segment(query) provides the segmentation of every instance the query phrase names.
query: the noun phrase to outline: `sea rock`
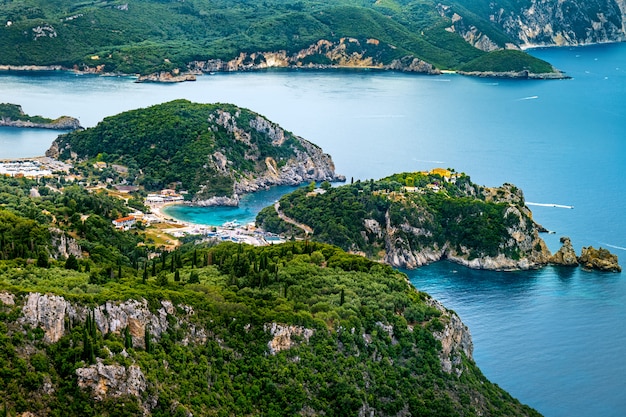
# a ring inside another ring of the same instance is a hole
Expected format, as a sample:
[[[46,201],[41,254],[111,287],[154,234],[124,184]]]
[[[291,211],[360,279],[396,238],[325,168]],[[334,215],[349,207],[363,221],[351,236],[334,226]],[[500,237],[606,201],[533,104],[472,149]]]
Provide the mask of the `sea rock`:
[[[607,250],[603,248],[596,249],[591,246],[589,247],[583,247],[578,261],[584,268],[610,272],[621,272],[621,268],[618,262],[618,257]]]
[[[578,259],[570,239],[569,237],[561,237],[560,242],[562,243],[562,247],[549,259],[549,263],[557,265],[568,266],[578,266],[579,264]]]

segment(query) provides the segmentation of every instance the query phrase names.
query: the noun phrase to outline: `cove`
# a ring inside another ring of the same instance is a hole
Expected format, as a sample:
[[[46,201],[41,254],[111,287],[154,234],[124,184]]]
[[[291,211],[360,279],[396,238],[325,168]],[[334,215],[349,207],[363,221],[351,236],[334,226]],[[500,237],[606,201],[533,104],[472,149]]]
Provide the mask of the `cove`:
[[[118,112],[183,98],[198,102],[230,102],[260,113],[285,128],[317,144],[333,156],[338,173],[357,179],[381,178],[396,172],[448,167],[470,174],[474,182],[492,187],[509,181],[522,189],[528,202],[575,206],[571,209],[531,205],[536,220],[556,234],[543,236],[553,252],[558,249],[560,235],[569,235],[578,253],[583,245],[606,246],[619,255],[623,266],[626,253],[626,184],[622,170],[626,165],[626,43],[585,47],[532,50],[533,55],[549,61],[573,78],[560,81],[532,81],[471,78],[450,74],[435,77],[371,71],[270,71],[255,73],[218,74],[199,78],[197,82],[173,85],[135,84],[131,78],[114,78],[55,73],[32,75],[0,74],[0,88],[4,101],[23,105],[24,112],[52,118],[62,115],[76,116],[86,128]],[[626,309],[626,285],[623,275],[550,268],[523,273],[497,273],[467,270],[446,262],[407,272],[414,286],[429,293],[459,314],[473,334],[475,360],[488,378],[546,416],[626,416]],[[0,129],[0,156],[31,156],[43,154],[58,133],[25,131],[11,143],[8,133]],[[227,211],[221,218],[228,222],[238,215]],[[258,206],[270,205],[277,197],[272,196]]]

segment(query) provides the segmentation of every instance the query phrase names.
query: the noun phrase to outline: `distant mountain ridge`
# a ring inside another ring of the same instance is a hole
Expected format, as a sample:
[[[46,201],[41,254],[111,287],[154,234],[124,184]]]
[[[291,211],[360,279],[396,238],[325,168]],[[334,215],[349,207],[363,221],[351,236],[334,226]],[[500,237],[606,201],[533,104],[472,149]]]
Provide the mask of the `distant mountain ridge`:
[[[365,67],[431,73],[447,70],[547,74],[556,72],[551,65],[528,55],[502,55],[486,60],[492,52],[542,45],[579,45],[593,43],[623,41],[626,37],[626,0],[563,1],[511,0],[449,0],[441,1],[393,0],[371,3],[349,0],[340,0],[330,4],[318,0],[253,2],[190,0],[183,2],[148,0],[123,1],[119,0],[89,1],[77,4],[68,0],[55,1],[13,0],[0,5],[0,63],[6,68],[67,68],[98,73],[148,74],[257,69],[275,67],[327,68],[332,67]]]

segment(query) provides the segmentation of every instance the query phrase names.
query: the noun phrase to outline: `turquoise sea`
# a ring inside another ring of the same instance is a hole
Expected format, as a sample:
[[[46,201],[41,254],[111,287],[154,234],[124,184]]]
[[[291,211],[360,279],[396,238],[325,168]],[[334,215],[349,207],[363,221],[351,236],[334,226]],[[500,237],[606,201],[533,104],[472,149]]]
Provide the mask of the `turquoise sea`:
[[[64,73],[0,74],[0,101],[21,104],[27,113],[53,117],[65,114],[78,117],[84,126],[93,126],[105,116],[178,98],[202,102],[230,102],[250,108],[319,145],[333,156],[338,172],[354,179],[379,178],[399,171],[449,167],[468,173],[476,183],[493,186],[509,181],[524,190],[527,202],[574,206],[574,210],[531,205],[536,220],[557,233],[543,236],[551,249],[557,251],[559,236],[568,235],[578,250],[583,246],[607,247],[626,260],[626,183],[623,171],[626,166],[626,43],[573,48],[538,49],[531,52],[567,72],[573,79],[558,81],[531,81],[470,78],[451,74],[433,77],[372,71],[274,71],[206,76],[193,83],[172,85],[134,84],[132,78],[84,76]],[[604,274],[573,269],[547,268],[533,272],[501,273],[468,270],[453,264],[439,263],[407,273],[415,286],[432,294],[458,313],[471,330],[475,345],[474,358],[487,377],[547,416],[626,416],[626,281],[623,274]],[[252,196],[240,209],[178,209],[170,214],[197,221],[217,224],[237,218],[247,221],[262,206],[272,204],[280,192]],[[41,155],[57,134],[53,132],[0,130],[0,158]]]

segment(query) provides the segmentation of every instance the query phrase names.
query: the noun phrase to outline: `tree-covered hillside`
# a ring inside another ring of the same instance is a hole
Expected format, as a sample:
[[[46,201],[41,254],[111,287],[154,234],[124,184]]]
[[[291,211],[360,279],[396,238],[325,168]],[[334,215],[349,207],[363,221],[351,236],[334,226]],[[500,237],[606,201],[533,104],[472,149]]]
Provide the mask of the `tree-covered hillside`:
[[[333,180],[335,176],[332,161],[318,147],[286,131],[256,113],[228,104],[200,104],[182,100],[174,101],[105,118],[96,127],[59,136],[47,154],[65,160],[113,163],[128,167],[135,176],[127,178],[127,182],[143,186],[147,190],[158,190],[173,185],[189,192],[188,196],[196,200],[205,200],[213,197],[232,196],[239,189],[238,184],[278,185],[284,183],[294,184],[315,178]]]
[[[535,416],[539,413],[521,404],[482,375],[471,358],[471,345],[453,346],[443,335],[466,331],[453,314],[410,286],[404,275],[389,268],[326,245],[301,242],[257,248],[228,244],[208,248],[189,246],[156,260],[156,276],[142,279],[140,271],[124,270],[122,275],[94,285],[86,273],[55,267],[44,269],[32,265],[11,269],[5,260],[0,273],[0,394],[6,416],[30,412],[36,415],[99,416],[271,415],[276,416],[313,415],[353,416],[363,412],[392,417],[401,413],[417,416]]]
[[[147,73],[188,69],[191,62],[214,60],[233,60],[242,54],[284,52],[290,55],[324,41],[333,45],[333,51],[318,51],[295,60],[292,65],[316,64],[394,66],[392,62],[405,62],[414,58],[430,63],[439,69],[457,69],[466,63],[486,54],[488,50],[465,40],[465,34],[450,29],[456,18],[447,14],[449,7],[464,13],[467,25],[474,28],[496,48],[502,48],[517,41],[489,19],[490,10],[484,10],[480,1],[464,7],[457,3],[447,6],[430,0],[384,1],[341,0],[331,3],[315,0],[281,1],[192,0],[180,1],[136,0],[132,1],[112,0],[76,2],[70,1],[6,0],[0,7],[0,65],[61,65],[68,68],[89,69],[100,72]],[[346,44],[341,41],[348,38],[359,41]]]
[[[301,236],[306,233],[296,223],[310,227],[313,231],[311,239],[336,245],[346,250],[363,253],[372,258],[397,266],[410,268],[438,260],[448,258],[473,267],[496,269],[512,269],[533,267],[545,264],[550,253],[538,235],[538,227],[533,221],[529,210],[525,208],[522,192],[511,184],[493,190],[471,183],[469,176],[442,169],[429,172],[401,173],[376,181],[371,180],[333,188],[328,184],[316,189],[313,185],[295,191],[281,198],[278,205],[264,208],[257,217],[257,222],[264,230]]]

